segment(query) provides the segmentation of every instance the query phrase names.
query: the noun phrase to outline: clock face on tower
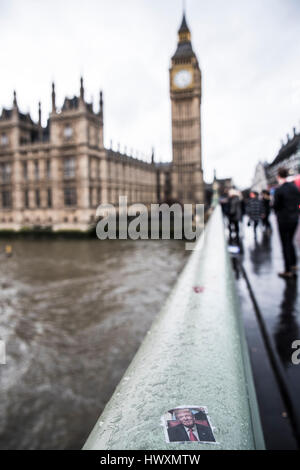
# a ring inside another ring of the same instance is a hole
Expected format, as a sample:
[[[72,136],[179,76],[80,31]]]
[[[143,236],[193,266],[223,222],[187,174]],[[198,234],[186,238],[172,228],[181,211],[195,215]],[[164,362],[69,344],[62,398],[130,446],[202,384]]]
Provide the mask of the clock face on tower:
[[[173,80],[174,85],[179,88],[182,89],[187,88],[192,82],[192,72],[189,70],[183,69],[175,73]]]

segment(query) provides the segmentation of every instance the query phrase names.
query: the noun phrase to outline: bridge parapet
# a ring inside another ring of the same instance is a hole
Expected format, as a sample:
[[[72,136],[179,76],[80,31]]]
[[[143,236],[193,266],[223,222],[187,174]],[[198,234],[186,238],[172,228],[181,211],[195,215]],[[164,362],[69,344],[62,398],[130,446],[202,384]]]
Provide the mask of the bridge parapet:
[[[151,328],[85,444],[84,449],[110,450],[114,449],[175,450],[264,449],[264,443],[252,375],[230,259],[228,255],[220,206],[214,210],[204,231],[180,276],[167,301]],[[167,432],[163,429],[161,417],[170,410],[180,406],[206,407],[217,443],[185,442],[166,442]]]

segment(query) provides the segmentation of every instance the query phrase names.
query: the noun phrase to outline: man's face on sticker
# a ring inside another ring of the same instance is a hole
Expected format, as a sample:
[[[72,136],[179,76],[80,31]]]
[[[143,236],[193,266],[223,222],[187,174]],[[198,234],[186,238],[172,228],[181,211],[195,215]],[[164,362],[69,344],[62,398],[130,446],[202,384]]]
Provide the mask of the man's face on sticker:
[[[194,417],[192,413],[187,409],[185,410],[180,410],[176,412],[176,417],[180,422],[182,424],[187,427],[193,427],[195,420],[194,422]]]

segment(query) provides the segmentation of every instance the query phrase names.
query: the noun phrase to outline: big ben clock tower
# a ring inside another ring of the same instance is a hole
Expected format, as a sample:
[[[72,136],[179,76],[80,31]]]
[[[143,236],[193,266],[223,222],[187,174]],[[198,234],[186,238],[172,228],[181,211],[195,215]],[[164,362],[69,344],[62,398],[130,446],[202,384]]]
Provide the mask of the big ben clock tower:
[[[191,41],[191,34],[186,22],[184,13],[180,28],[178,32],[178,42],[177,49],[172,58],[170,73],[170,91],[172,111],[172,151],[173,155],[172,168],[172,199],[182,203],[204,203],[204,197],[203,176],[201,152],[201,115],[200,111],[201,103],[201,73],[197,58],[192,48]]]

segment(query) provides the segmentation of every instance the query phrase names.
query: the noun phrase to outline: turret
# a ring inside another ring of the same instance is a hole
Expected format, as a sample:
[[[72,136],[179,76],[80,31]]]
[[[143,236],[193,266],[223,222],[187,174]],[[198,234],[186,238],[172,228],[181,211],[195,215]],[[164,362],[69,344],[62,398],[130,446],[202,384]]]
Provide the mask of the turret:
[[[52,113],[56,113],[56,100],[55,89],[55,85],[53,81],[52,84]]]
[[[38,107],[38,133],[39,141],[42,141],[43,139],[43,132],[41,118],[41,103],[39,100]]]
[[[100,91],[100,95],[99,108],[99,114],[102,119],[103,119],[103,93],[104,92]]]
[[[84,88],[83,83],[83,79],[81,76],[80,81],[80,98],[83,102],[84,100]]]

